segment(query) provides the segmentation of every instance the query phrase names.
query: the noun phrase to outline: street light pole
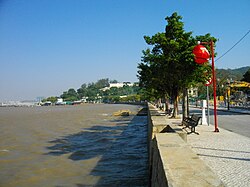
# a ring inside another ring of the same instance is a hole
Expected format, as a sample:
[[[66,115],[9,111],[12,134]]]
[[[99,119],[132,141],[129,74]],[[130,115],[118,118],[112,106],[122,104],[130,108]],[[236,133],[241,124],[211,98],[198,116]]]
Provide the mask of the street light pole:
[[[217,120],[217,114],[216,99],[216,76],[215,72],[214,57],[214,53],[213,44],[213,40],[212,42],[211,40],[210,45],[212,56],[212,66],[213,82],[213,87],[214,103],[214,118],[215,128],[214,132],[219,132]]]
[[[199,64],[202,64],[208,61],[209,55],[210,57],[209,53],[205,47],[199,44],[207,44],[209,45],[211,50],[212,66],[212,78],[213,86],[214,104],[214,123],[215,127],[214,132],[219,132],[217,120],[217,114],[216,97],[216,76],[215,72],[214,57],[214,44],[212,40],[209,42],[198,42],[198,45],[194,47],[193,52],[195,55],[195,62]]]
[[[208,127],[210,123],[210,115],[209,102],[209,88],[210,87],[206,86],[207,92],[207,117]]]

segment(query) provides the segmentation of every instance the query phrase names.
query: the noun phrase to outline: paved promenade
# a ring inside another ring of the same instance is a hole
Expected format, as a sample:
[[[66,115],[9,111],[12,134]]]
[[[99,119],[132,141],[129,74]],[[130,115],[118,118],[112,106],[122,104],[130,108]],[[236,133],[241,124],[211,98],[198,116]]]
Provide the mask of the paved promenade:
[[[246,137],[220,128],[220,132],[218,133],[213,132],[215,126],[209,125],[211,126],[203,125],[198,125],[196,131],[200,133],[200,135],[192,134],[188,134],[187,141],[191,146],[194,152],[196,152],[201,159],[205,161],[205,162],[218,176],[227,187],[250,187],[250,139]]]

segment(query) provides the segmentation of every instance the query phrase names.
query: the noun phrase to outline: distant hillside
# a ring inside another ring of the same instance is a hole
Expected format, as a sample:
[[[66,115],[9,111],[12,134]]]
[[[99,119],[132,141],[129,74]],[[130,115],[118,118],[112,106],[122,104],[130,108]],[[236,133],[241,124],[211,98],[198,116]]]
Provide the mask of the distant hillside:
[[[243,67],[235,69],[218,69],[216,70],[217,78],[221,79],[222,81],[227,79],[237,81],[238,79],[238,81],[242,79],[244,74],[247,72],[250,67],[250,66],[245,66],[247,67]]]

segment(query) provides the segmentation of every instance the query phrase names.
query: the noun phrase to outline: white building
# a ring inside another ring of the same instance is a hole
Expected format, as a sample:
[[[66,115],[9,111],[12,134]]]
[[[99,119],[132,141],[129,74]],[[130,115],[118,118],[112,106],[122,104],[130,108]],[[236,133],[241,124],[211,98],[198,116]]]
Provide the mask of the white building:
[[[57,98],[57,102],[59,103],[63,102],[63,99],[61,98]]]
[[[104,91],[108,90],[113,87],[120,88],[124,87],[125,86],[132,86],[136,83],[127,82],[124,82],[120,83],[110,83],[109,87],[102,88],[101,90]]]

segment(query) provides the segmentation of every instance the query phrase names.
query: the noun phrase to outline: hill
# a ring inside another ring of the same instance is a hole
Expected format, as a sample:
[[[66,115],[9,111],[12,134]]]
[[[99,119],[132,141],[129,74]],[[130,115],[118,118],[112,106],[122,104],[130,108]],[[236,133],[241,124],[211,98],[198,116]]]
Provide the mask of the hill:
[[[228,79],[229,80],[238,81],[242,79],[244,74],[247,72],[250,67],[250,66],[245,66],[247,67],[243,67],[235,69],[217,69],[216,72],[217,79],[219,79],[224,82],[225,81]]]

